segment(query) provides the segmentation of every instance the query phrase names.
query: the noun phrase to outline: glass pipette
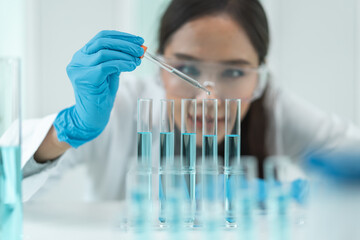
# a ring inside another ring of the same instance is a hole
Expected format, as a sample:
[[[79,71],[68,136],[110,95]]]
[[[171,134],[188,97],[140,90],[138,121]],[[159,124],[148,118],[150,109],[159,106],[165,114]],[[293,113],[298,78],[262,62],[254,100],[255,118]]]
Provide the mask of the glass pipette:
[[[143,56],[144,57],[151,61],[170,73],[178,77],[196,87],[201,89],[207,93],[209,95],[210,95],[210,91],[203,86],[196,80],[192,78],[173,67],[165,63],[157,57],[153,55],[146,51],[147,48],[145,46],[141,46],[144,48],[145,52]]]

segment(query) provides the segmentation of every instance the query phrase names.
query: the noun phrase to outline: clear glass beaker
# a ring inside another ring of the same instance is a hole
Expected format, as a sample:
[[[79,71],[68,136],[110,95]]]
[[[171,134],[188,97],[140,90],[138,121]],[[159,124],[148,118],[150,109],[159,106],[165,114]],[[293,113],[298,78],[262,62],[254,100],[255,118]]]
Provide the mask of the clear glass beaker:
[[[186,193],[185,220],[190,224],[194,223],[196,207],[195,196],[195,182],[196,148],[196,104],[196,99],[182,99],[181,104],[181,155],[181,168],[184,174],[183,175],[186,185]]]
[[[20,94],[21,96],[20,81],[20,60],[12,58],[0,58],[0,145],[0,239],[17,240],[22,238],[22,207],[21,182],[22,178],[21,167],[21,103]]]

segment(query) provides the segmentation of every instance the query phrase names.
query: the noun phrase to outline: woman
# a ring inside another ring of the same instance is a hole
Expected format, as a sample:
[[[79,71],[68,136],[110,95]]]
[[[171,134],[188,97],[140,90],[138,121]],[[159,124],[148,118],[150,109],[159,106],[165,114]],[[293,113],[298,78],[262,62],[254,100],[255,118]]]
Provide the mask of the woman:
[[[195,98],[199,100],[198,109],[201,109],[201,98],[219,98],[218,123],[218,137],[219,155],[224,155],[224,98],[242,98],[241,115],[241,143],[242,155],[255,155],[260,161],[259,175],[262,175],[262,163],[267,156],[277,154],[288,155],[297,160],[312,150],[325,151],[338,147],[345,142],[360,141],[360,131],[356,127],[341,123],[300,100],[279,90],[269,78],[265,80],[260,77],[265,63],[269,44],[269,29],[265,13],[259,1],[237,0],[173,0],[163,15],[160,25],[158,53],[171,65],[206,84],[212,94],[208,96],[202,92],[183,84],[180,80],[163,71],[154,79],[135,79],[120,73],[132,71],[142,63],[140,57],[145,53],[141,47],[145,41],[140,37],[115,31],[102,31],[76,53],[66,70],[74,88],[76,104],[56,114],[40,120],[28,121],[24,123],[23,159],[24,185],[24,199],[28,199],[52,177],[75,164],[82,162],[86,163],[89,178],[88,199],[92,200],[107,199],[120,199],[124,197],[125,177],[127,169],[136,157],[136,103],[138,98],[164,98],[175,99],[175,123],[178,131],[180,124],[180,98]],[[158,132],[159,102],[154,102],[153,149],[158,149],[159,143]],[[197,144],[201,148],[201,121],[198,121]],[[153,165],[157,166],[158,158],[157,151],[153,151]],[[179,153],[177,141],[175,152]],[[199,111],[197,120],[202,119]],[[300,121],[306,116],[308,121]]]

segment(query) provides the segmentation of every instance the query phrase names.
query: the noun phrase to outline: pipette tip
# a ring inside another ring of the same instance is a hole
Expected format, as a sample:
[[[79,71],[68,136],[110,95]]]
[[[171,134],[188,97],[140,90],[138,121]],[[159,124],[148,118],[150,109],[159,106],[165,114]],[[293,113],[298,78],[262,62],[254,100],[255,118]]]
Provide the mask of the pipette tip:
[[[199,84],[198,87],[207,93],[207,95],[210,95],[211,93],[208,89]]]

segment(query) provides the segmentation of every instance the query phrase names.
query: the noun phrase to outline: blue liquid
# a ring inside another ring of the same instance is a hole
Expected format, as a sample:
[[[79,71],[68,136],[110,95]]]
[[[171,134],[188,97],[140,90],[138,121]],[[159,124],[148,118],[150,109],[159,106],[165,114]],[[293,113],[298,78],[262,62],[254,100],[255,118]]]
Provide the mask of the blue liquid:
[[[142,169],[142,171],[148,171],[148,173],[141,177],[144,180],[141,180],[147,188],[146,193],[148,197],[148,199],[151,199],[151,185],[152,187],[151,178],[151,170],[152,164],[151,159],[152,139],[152,133],[150,132],[138,132],[138,160],[137,160],[139,165]]]
[[[133,189],[131,193],[131,202],[132,222],[134,227],[135,233],[135,239],[147,239],[148,237],[148,232],[150,227],[150,223],[151,217],[150,218],[151,203],[149,199],[148,200],[147,192],[142,190],[141,186],[138,186],[138,188]]]
[[[231,168],[234,164],[236,160],[239,164],[240,162],[240,142],[241,140],[240,135],[226,135],[225,138],[225,159],[224,163],[225,167],[225,208],[226,218],[227,222],[231,223],[235,222],[233,205],[233,201],[234,201],[231,197],[230,180],[231,176],[228,171],[232,169]],[[239,180],[241,179],[237,179],[235,180]]]
[[[185,218],[187,222],[193,222],[195,218],[195,212],[196,208],[195,201],[195,176],[196,154],[196,133],[181,133],[181,152],[182,170],[184,171],[185,187],[186,192],[185,195],[188,201],[185,210]]]
[[[195,170],[196,156],[196,133],[182,133],[181,138],[181,150],[182,164],[183,168],[191,170]]]
[[[280,195],[271,197],[270,196],[268,200],[270,211],[272,211],[272,219],[271,217],[272,226],[270,239],[283,240],[289,239],[291,238],[289,226],[288,207],[289,201],[289,197],[285,195],[281,194]]]
[[[217,164],[218,150],[217,139],[217,135],[203,135],[203,145],[202,154],[203,160],[209,161],[214,164]]]
[[[168,133],[160,133],[160,169],[162,169],[166,167],[166,163],[173,163],[174,159],[174,133],[170,132],[166,132]]]
[[[254,225],[253,214],[252,214],[255,203],[255,200],[250,198],[251,197],[244,197],[240,202],[241,204],[240,209],[239,224],[241,236],[240,235],[241,239],[247,239],[251,240],[252,239],[256,239],[255,233],[254,230]]]
[[[165,217],[166,211],[166,196],[167,198],[166,192],[167,194],[166,187],[166,179],[164,175],[162,174],[162,170],[166,169],[166,165],[170,163],[171,165],[174,161],[174,133],[170,132],[165,132],[167,133],[160,133],[160,166],[159,171],[160,169],[159,179],[159,190],[160,210],[160,214],[159,218],[160,222],[165,222],[166,220],[166,215]]]
[[[0,239],[13,240],[20,240],[22,235],[22,213],[21,190],[21,180],[22,176],[20,164],[20,147],[0,147]]]
[[[225,169],[227,169],[232,166],[233,166],[234,162],[234,161],[238,161],[238,163],[240,162],[241,144],[240,145],[241,141],[240,135],[226,135],[225,138]]]
[[[142,167],[146,167],[150,168],[151,166],[151,159],[152,139],[152,133],[150,132],[138,132],[138,165],[139,163]]]

